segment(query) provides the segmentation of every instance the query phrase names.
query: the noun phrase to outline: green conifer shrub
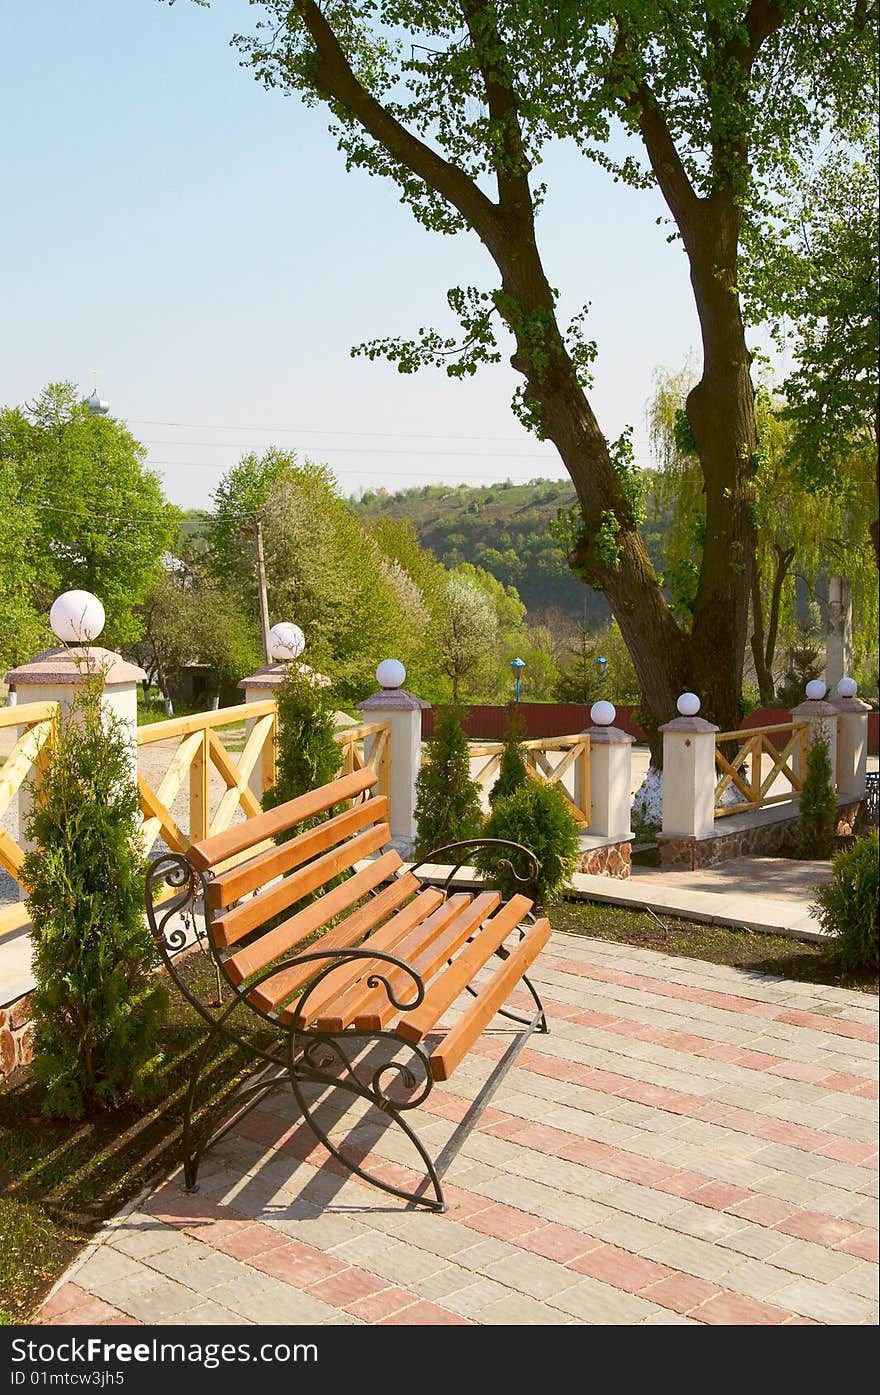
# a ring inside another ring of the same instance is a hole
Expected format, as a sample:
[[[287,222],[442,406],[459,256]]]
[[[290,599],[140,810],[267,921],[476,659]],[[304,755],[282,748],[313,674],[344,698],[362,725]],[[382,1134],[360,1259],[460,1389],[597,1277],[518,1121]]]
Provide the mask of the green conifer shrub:
[[[489,794],[489,803],[492,808],[498,799],[508,796],[523,785],[528,778],[525,750],[522,743],[525,730],[525,724],[520,713],[510,707],[505,734],[505,743],[501,757],[498,777]]]
[[[805,774],[800,799],[800,840],[798,846],[798,857],[806,859],[824,859],[830,857],[833,850],[836,828],[836,794],[833,787],[827,735],[820,727],[808,749]]]
[[[833,858],[833,874],[831,882],[817,890],[817,900],[811,909],[825,932],[834,938],[827,942],[827,952],[849,969],[878,969],[880,965],[880,923],[878,919],[878,896],[880,876],[880,837],[876,828],[836,853]]]
[[[511,840],[531,850],[540,863],[536,899],[540,904],[547,904],[558,898],[566,882],[577,867],[579,855],[578,827],[570,812],[564,794],[558,787],[530,779],[511,794],[497,800],[484,828],[484,837]],[[476,865],[507,898],[521,889],[510,868],[502,865],[509,856],[503,849],[488,848],[479,850],[474,859]],[[516,866],[514,861],[514,868],[521,875],[530,869]]]
[[[129,733],[114,713],[101,709],[103,676],[88,677],[68,710],[59,717],[33,812],[24,834],[37,845],[24,859],[21,873],[32,923],[35,1043],[34,1072],[45,1087],[43,1109],[50,1115],[76,1119],[92,1108],[113,1106],[130,1096],[142,1102],[158,1090],[162,1061],[156,1035],[167,1008],[167,993],[160,979],[149,973],[158,960],[145,919],[145,861],[137,840],[139,796],[129,762]]]
[[[478,784],[470,778],[468,743],[462,725],[461,709],[449,706],[440,713],[432,736],[426,744],[425,756],[415,784],[417,796],[415,814],[418,829],[413,856],[417,859],[444,845],[477,836],[480,832],[483,820]]]
[[[332,781],[338,773],[340,765],[340,749],[335,739],[334,707],[330,689],[312,682],[298,665],[290,664],[284,681],[277,693],[278,731],[276,754],[277,768],[276,784],[263,796],[263,809],[270,809]],[[339,809],[334,808],[307,821],[281,836],[286,839],[329,817]]]

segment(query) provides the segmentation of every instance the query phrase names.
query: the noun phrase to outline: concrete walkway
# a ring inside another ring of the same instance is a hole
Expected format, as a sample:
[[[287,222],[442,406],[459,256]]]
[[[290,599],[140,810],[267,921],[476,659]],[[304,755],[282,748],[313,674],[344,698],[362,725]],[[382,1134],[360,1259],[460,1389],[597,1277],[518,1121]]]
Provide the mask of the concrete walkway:
[[[809,908],[815,900],[816,888],[831,879],[830,863],[779,858],[736,858],[715,867],[692,871],[676,871],[633,865],[631,877],[623,881],[601,876],[575,874],[571,883],[575,894],[586,899],[633,907],[646,906],[662,917],[666,915],[789,936],[820,943],[825,937]]]
[[[447,1172],[449,1212],[441,1216],[419,1212],[340,1171],[300,1123],[291,1095],[277,1095],[251,1114],[208,1155],[199,1195],[185,1196],[175,1175],[115,1220],[71,1269],[34,1319],[40,1323],[228,1324],[717,1325],[872,1324],[877,1321],[877,1002],[859,993],[783,980],[556,932],[533,975],[548,1011],[551,1034],[532,1038]],[[508,1039],[502,1023],[419,1110],[416,1126],[435,1155],[445,1146]],[[355,1112],[340,1121],[340,1134],[388,1180],[413,1182],[413,1157],[403,1135]]]

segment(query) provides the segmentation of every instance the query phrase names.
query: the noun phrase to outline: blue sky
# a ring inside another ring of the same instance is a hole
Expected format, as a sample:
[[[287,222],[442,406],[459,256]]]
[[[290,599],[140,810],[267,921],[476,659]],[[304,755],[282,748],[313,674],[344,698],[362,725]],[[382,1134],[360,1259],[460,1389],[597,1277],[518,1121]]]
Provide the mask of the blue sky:
[[[384,363],[349,358],[352,343],[433,323],[445,326],[445,291],[454,284],[494,285],[493,266],[473,235],[442,239],[417,227],[390,183],[346,172],[321,112],[260,88],[228,43],[233,32],[251,28],[255,14],[243,0],[214,0],[210,9],[140,0],[3,0],[0,51],[0,117],[5,134],[0,402],[28,402],[50,380],[73,379],[88,393],[96,367],[101,393],[149,449],[170,498],[183,507],[204,506],[221,473],[245,451],[278,444],[331,464],[345,493],[379,485],[392,489],[438,480],[489,481],[565,474],[551,448],[532,441],[513,418],[508,404],[518,378],[505,363],[461,384],[434,370],[406,378]],[[645,410],[656,367],[678,368],[699,340],[683,252],[654,221],[664,210],[656,194],[625,189],[568,149],[551,150],[541,172],[551,188],[540,231],[544,265],[569,315],[591,301],[588,329],[600,344],[592,403],[609,438],[632,424],[638,459],[648,462]]]

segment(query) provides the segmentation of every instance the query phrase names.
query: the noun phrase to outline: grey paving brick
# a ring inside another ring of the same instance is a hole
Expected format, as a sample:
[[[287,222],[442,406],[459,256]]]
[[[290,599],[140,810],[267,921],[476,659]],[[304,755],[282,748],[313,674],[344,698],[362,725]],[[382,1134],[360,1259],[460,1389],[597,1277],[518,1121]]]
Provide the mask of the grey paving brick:
[[[497,1261],[486,1270],[489,1277],[535,1299],[547,1299],[574,1285],[581,1278],[576,1273],[542,1256],[520,1251]]]
[[[488,1279],[483,1279],[464,1288],[449,1294],[443,1300],[443,1306],[450,1311],[478,1322],[482,1321],[482,1314],[486,1309],[507,1299],[511,1293],[505,1286]]]
[[[876,1321],[877,1303],[827,1284],[821,1284],[806,1278],[797,1281],[782,1289],[776,1294],[776,1303],[792,1311],[827,1324],[860,1324],[866,1322]]]
[[[479,1324],[484,1325],[565,1325],[569,1314],[523,1294],[510,1291],[505,1297],[481,1309],[479,1315]]]
[[[333,1317],[337,1311],[334,1307],[279,1280],[260,1275],[253,1281],[239,1281],[221,1286],[211,1291],[211,1300],[231,1310],[256,1325],[321,1323]]]
[[[591,1325],[629,1325],[639,1323],[658,1311],[657,1306],[634,1295],[628,1294],[591,1278],[582,1278],[577,1284],[552,1298],[552,1306]]]

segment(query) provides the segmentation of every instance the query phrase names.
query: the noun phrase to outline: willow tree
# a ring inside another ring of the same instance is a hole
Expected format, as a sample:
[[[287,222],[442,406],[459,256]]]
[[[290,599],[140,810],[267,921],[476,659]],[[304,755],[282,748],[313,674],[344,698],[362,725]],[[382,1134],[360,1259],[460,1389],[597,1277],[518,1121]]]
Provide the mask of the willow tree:
[[[873,100],[874,7],[863,0],[712,0],[709,4],[660,0],[559,0],[553,6],[514,0],[256,0],[264,15],[254,36],[238,41],[262,83],[327,106],[348,165],[391,179],[421,225],[438,234],[476,233],[494,264],[496,280],[489,288],[455,287],[447,298],[462,327],[462,343],[431,329],[414,341],[376,340],[362,351],[389,356],[404,373],[430,363],[460,376],[501,358],[504,332],[512,339],[511,365],[524,379],[513,401],[520,418],[540,437],[552,441],[576,488],[579,508],[571,523],[570,560],[587,582],[606,592],[636,666],[649,717],[666,720],[683,685],[702,693],[705,713],[729,728],[738,719],[755,535],[753,512],[757,439],[754,394],[738,287],[743,218],[775,172],[803,160],[823,129],[845,127],[851,111]],[[701,377],[687,398],[687,415],[697,451],[706,499],[706,533],[690,630],[676,621],[641,538],[643,484],[625,435],[613,444],[605,437],[587,396],[596,347],[585,338],[583,311],[567,328],[560,322],[552,276],[541,260],[536,221],[544,190],[532,177],[547,144],[562,137],[631,185],[659,188],[687,257],[702,339]],[[616,121],[631,139],[620,159],[609,138]]]

